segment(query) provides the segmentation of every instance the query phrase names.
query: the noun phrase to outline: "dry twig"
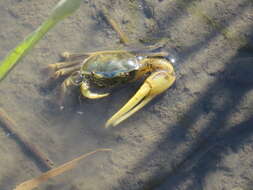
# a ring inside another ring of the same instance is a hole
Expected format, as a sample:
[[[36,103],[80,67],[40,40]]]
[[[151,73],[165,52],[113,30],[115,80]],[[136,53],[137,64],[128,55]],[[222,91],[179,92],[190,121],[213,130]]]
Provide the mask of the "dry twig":
[[[15,137],[21,144],[21,145],[33,155],[36,160],[37,161],[43,165],[47,170],[52,168],[53,166],[53,162],[43,153],[32,143],[28,141],[26,137],[22,135],[16,130],[17,126],[17,125],[5,111],[1,108],[0,109],[0,123],[3,128],[9,133]]]
[[[102,12],[102,13],[104,17],[108,23],[112,28],[118,35],[120,39],[120,40],[123,44],[128,45],[130,42],[129,38],[126,36],[119,26],[116,21],[112,18],[111,17],[105,7],[104,9],[103,7]]]
[[[40,176],[24,182],[16,187],[14,190],[31,190],[33,189],[42,183],[46,181],[51,178],[55,177],[69,170],[74,168],[81,160],[89,156],[98,152],[107,152],[112,150],[110,149],[98,149],[94,151],[87,153],[64,164],[59,166],[60,167],[55,168],[44,173]]]

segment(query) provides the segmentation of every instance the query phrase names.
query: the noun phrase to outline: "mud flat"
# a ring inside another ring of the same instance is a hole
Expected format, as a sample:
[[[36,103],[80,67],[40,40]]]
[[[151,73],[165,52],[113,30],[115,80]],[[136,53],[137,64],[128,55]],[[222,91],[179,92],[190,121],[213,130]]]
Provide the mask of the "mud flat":
[[[95,156],[82,162],[80,167],[50,181],[38,188],[44,190],[101,190],[180,189],[229,190],[239,188],[246,190],[252,189],[253,183],[253,97],[252,82],[253,38],[253,4],[251,0],[201,0],[166,0],[154,1],[150,0],[134,1],[113,0],[107,1],[97,1],[84,1],[81,7],[75,14],[58,25],[20,62],[5,80],[0,83],[0,106],[7,111],[20,127],[16,130],[23,134],[50,158],[55,164],[59,165],[84,153],[103,147],[114,149],[112,154]],[[71,104],[69,109],[61,113],[55,106],[56,89],[46,91],[41,88],[48,77],[42,70],[49,64],[59,61],[59,53],[65,51],[77,52],[124,48],[116,34],[99,15],[102,5],[108,9],[111,16],[121,25],[122,29],[135,44],[163,44],[163,48],[177,57],[177,61],[174,65],[177,73],[177,80],[174,86],[143,109],[115,129],[103,129],[104,122],[123,105],[138,88],[138,84],[131,84],[126,88],[119,89],[108,98],[95,101],[83,100],[75,106]],[[0,0],[0,60],[12,48],[44,20],[57,0],[46,0],[38,2],[26,0]],[[41,169],[20,147],[12,137],[0,127],[0,189],[13,189],[16,185],[41,173]]]

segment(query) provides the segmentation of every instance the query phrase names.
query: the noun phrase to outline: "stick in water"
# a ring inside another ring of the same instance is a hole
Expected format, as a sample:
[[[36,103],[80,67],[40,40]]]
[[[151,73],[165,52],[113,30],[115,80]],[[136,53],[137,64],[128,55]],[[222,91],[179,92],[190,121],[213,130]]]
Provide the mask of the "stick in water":
[[[14,136],[17,141],[27,150],[31,153],[36,160],[38,162],[44,166],[47,170],[52,169],[53,165],[53,162],[41,151],[23,135],[19,133],[17,129],[18,127],[15,121],[1,108],[0,109],[0,125],[9,133]]]
[[[83,159],[98,152],[106,152],[113,151],[110,149],[97,149],[97,150],[85,154],[64,164],[59,166],[60,167],[55,168],[44,173],[40,176],[24,182],[16,187],[14,190],[31,190],[33,189],[42,183],[46,181],[51,178],[55,177],[71,169],[72,169]]]

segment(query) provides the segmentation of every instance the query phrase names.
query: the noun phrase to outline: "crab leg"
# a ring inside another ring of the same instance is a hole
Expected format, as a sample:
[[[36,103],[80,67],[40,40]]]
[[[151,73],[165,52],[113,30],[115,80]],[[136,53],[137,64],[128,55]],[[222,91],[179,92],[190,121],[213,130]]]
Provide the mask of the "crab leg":
[[[67,60],[69,61],[79,59],[81,59],[88,56],[93,56],[101,54],[106,54],[117,53],[128,52],[125,50],[106,50],[102,51],[97,51],[91,52],[77,53],[63,52],[61,55],[62,58]]]
[[[65,96],[67,92],[67,89],[71,86],[73,86],[73,83],[71,77],[68,77],[68,78],[64,80],[64,81],[61,85],[60,90],[58,102],[58,104],[60,108],[60,110],[63,110],[64,108],[64,102]]]
[[[87,52],[83,53],[71,53],[66,51],[62,53],[61,52],[61,57],[66,60],[68,61],[77,60],[77,59],[82,60],[84,57],[89,56],[92,54]]]
[[[80,63],[80,61],[71,61],[69,62],[60,62],[52,64],[50,64],[46,67],[48,67],[48,70],[52,71],[56,71],[60,69],[66,68],[67,67],[71,67],[77,65],[81,64]]]
[[[144,83],[134,96],[116,113],[108,120],[105,126],[106,128],[110,126],[114,127],[129,117],[144,106],[155,97],[159,94],[163,92],[167,89],[173,84],[175,80],[175,76],[174,72],[170,73],[169,73],[165,71],[156,71],[147,78]]]
[[[82,77],[79,72],[74,72],[76,73],[72,73],[72,75],[65,79],[61,85],[60,88],[59,94],[58,105],[59,105],[61,110],[65,109],[64,108],[64,104],[65,96],[67,93],[69,88],[72,87],[76,86],[80,86],[82,78]]]
[[[80,66],[79,64],[77,65],[72,67],[64,68],[61,69],[57,71],[53,74],[51,78],[54,79],[56,79],[62,76],[68,75],[74,72],[75,71],[76,71],[80,70]]]

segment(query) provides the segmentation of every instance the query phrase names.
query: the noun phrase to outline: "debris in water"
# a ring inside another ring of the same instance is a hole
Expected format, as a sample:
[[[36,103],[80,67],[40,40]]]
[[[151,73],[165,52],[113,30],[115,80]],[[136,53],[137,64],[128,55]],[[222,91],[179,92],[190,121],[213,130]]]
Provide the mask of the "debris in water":
[[[31,190],[37,187],[42,183],[46,181],[51,178],[55,177],[69,170],[74,168],[81,160],[89,156],[98,152],[106,152],[113,151],[110,149],[97,149],[97,150],[87,153],[66,163],[48,171],[39,176],[32,179],[24,182],[16,187],[14,190]]]

